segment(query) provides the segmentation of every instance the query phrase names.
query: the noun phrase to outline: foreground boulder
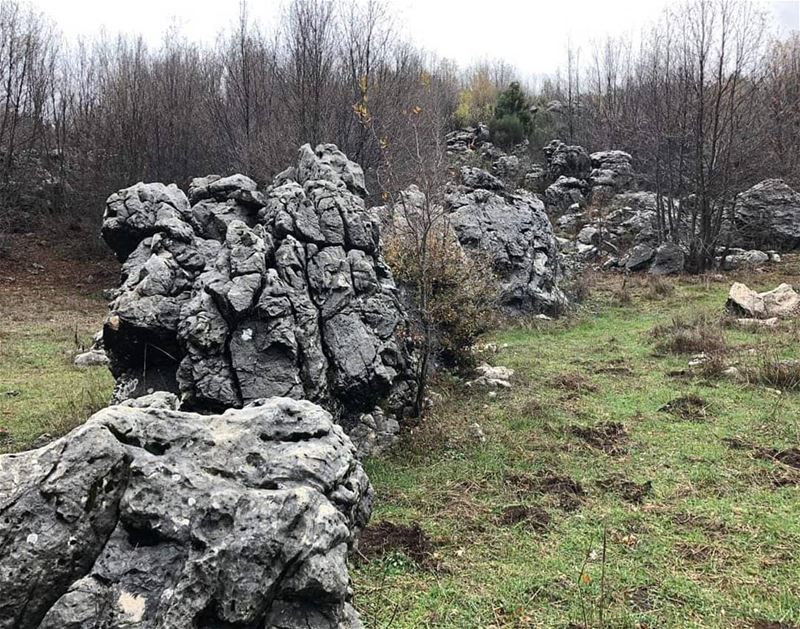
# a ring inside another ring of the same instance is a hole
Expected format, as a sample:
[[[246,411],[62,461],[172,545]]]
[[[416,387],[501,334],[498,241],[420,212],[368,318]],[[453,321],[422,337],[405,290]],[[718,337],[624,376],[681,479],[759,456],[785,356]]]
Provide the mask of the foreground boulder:
[[[350,600],[346,556],[358,530],[365,525],[371,509],[372,491],[350,441],[328,413],[311,403],[283,398],[268,400],[220,415],[204,416],[172,410],[178,398],[160,394],[97,412],[85,425],[41,449],[0,457],[0,549],[0,629],[182,628],[259,627],[270,629],[332,629],[361,627]]]
[[[390,272],[382,260],[379,227],[364,206],[364,177],[361,168],[332,145],[302,146],[297,164],[276,177],[272,185],[261,193],[253,180],[241,175],[194,179],[187,197],[174,186],[138,183],[109,197],[102,235],[123,261],[123,279],[104,326],[104,343],[117,384],[115,399],[119,401],[155,390],[179,393],[184,409],[208,411],[241,406],[261,397],[282,396],[319,402],[350,430],[380,406],[391,418],[402,418],[413,397],[413,357],[407,339],[407,321]]]
[[[731,242],[735,246],[784,250],[791,250],[800,246],[800,195],[780,179],[768,179],[755,185],[738,196],[734,210],[734,225]]]
[[[784,318],[797,315],[800,308],[800,295],[789,285],[784,283],[769,291],[759,293],[738,282],[732,285],[730,289],[727,304],[728,310],[735,314],[757,319]]]

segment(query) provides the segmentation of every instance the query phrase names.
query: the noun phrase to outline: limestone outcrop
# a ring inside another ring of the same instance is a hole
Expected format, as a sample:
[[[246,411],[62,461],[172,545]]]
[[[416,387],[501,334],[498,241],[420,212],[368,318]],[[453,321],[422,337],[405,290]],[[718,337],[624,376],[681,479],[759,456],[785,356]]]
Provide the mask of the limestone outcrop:
[[[355,629],[362,626],[352,606],[346,559],[357,532],[365,525],[371,511],[372,489],[348,438],[328,412],[309,402],[277,397],[213,416],[176,411],[177,397],[161,393],[102,410],[80,427],[43,448],[0,457],[0,593],[0,629],[75,629],[263,627],[267,629]]]

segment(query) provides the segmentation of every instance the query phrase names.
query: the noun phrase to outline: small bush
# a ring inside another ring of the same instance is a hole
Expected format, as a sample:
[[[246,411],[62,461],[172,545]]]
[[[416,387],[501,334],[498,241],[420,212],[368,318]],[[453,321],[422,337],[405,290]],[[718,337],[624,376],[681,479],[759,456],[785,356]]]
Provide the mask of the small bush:
[[[426,260],[431,299],[426,310],[436,330],[437,352],[439,360],[450,366],[471,366],[474,360],[471,348],[477,336],[490,328],[496,316],[497,286],[494,273],[488,260],[472,255],[466,255],[452,236],[447,233],[440,233],[430,239]],[[410,296],[417,294],[418,283],[424,275],[419,256],[415,255],[410,234],[399,231],[387,238],[384,253],[396,279]],[[419,310],[420,304],[413,304]],[[447,232],[444,226],[439,228]]]
[[[503,148],[509,148],[522,142],[526,136],[524,125],[517,115],[512,114],[492,120],[489,124],[493,143]]]
[[[721,378],[729,366],[723,355],[718,354],[712,354],[697,366],[697,373],[705,379],[710,380]]]
[[[678,354],[711,353],[725,351],[727,345],[723,334],[707,315],[699,315],[689,319],[675,317],[669,323],[655,326],[651,331],[651,335],[655,340],[655,346],[658,351],[663,353]]]
[[[773,356],[763,358],[755,365],[747,367],[744,371],[745,378],[752,384],[759,384],[783,391],[795,391],[800,390],[800,360],[783,360]]]
[[[648,283],[648,292],[647,294],[650,299],[659,299],[667,297],[673,294],[675,290],[675,286],[671,281],[659,276],[650,276]]]

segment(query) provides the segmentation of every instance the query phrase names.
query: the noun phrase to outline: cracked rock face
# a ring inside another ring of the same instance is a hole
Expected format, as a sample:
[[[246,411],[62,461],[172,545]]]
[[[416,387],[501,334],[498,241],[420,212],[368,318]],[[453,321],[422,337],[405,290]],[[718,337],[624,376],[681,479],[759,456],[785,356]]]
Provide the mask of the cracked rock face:
[[[558,313],[568,301],[558,285],[561,275],[557,245],[549,219],[540,200],[522,189],[512,193],[497,187],[494,180],[470,171],[459,190],[447,198],[451,224],[464,250],[488,255],[500,279],[500,303],[509,313]],[[475,186],[488,181],[489,189]]]
[[[774,248],[781,250],[791,250],[800,246],[800,195],[780,179],[769,179],[761,182],[738,195],[734,210],[734,228],[731,235],[731,243],[737,246]]]
[[[351,605],[346,557],[354,535],[368,521],[373,493],[350,440],[327,412],[309,402],[275,398],[211,417],[172,410],[176,397],[158,393],[130,404],[106,408],[64,437],[38,450],[0,457],[0,629],[183,628],[254,627],[270,629],[326,629],[362,627]]]
[[[549,175],[552,180],[556,180],[562,176],[585,179],[590,175],[592,165],[590,156],[583,147],[576,145],[567,145],[559,140],[553,140],[542,149],[546,159]]]
[[[332,145],[302,146],[297,164],[277,176],[272,186],[261,192],[252,180],[242,175],[194,179],[187,197],[174,186],[140,183],[110,196],[103,225],[103,236],[123,261],[123,279],[104,327],[104,342],[117,383],[116,401],[160,389],[180,394],[184,409],[210,411],[240,406],[260,397],[283,396],[319,402],[349,428],[380,406],[390,417],[400,418],[413,395],[411,350],[406,340],[406,318],[391,274],[381,256],[378,224],[365,209],[361,194],[365,193],[363,170]]]

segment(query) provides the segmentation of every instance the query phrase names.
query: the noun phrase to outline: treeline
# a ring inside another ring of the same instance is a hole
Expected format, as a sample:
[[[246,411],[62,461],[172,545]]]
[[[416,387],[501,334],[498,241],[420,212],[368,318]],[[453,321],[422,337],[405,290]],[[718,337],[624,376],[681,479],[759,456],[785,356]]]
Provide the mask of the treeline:
[[[290,0],[280,21],[268,29],[250,19],[244,2],[237,20],[222,31],[215,46],[193,44],[176,31],[167,32],[160,46],[149,46],[139,37],[99,38],[90,42],[66,42],[53,24],[20,0],[0,0],[0,232],[43,216],[98,219],[107,194],[137,181],[174,181],[185,186],[191,176],[242,171],[263,182],[290,164],[300,143],[333,142],[365,167],[372,192],[379,196],[382,184],[405,185],[417,177],[423,154],[434,153],[439,165],[443,134],[451,128],[480,121],[490,122],[499,139],[528,139],[535,159],[540,147],[555,136],[591,149],[618,148],[630,151],[663,201],[663,239],[677,232],[669,224],[688,220],[700,226],[696,254],[699,267],[716,245],[735,193],[764,177],[781,177],[797,187],[800,183],[800,43],[797,35],[781,43],[770,38],[767,21],[754,4],[732,0],[692,0],[672,7],[635,45],[629,40],[586,43],[567,49],[565,67],[550,79],[525,87],[527,94],[507,89],[518,73],[502,61],[461,69],[422,51],[402,38],[400,25],[381,1]]]
[[[217,45],[202,47],[183,38],[179,32],[167,32],[160,47],[147,46],[142,38],[120,37],[70,45],[40,13],[16,0],[0,0],[0,227],[30,229],[17,223],[36,220],[37,216],[98,217],[108,193],[138,181],[174,181],[184,186],[192,176],[240,171],[264,182],[291,164],[301,143],[333,142],[364,166],[372,183],[387,139],[409,134],[409,117],[421,107],[441,113],[431,134],[442,135],[458,100],[459,78],[455,66],[438,60],[404,41],[385,6],[375,1],[348,4],[316,0],[293,0],[272,31],[252,21],[243,2],[237,22],[221,33]]]
[[[596,45],[567,48],[566,67],[552,80],[546,81],[531,95],[532,114],[507,116],[508,106],[499,118],[500,104],[516,97],[509,89],[494,108],[495,124],[511,130],[519,123],[539,146],[549,133],[592,150],[615,148],[630,151],[649,188],[657,192],[660,241],[679,241],[688,248],[690,270],[702,271],[710,265],[718,248],[727,245],[736,194],[765,178],[781,178],[796,188],[800,187],[800,38],[797,32],[783,41],[773,38],[769,20],[756,3],[739,0],[690,0],[670,6],[636,46],[630,39],[612,39]],[[495,98],[482,76],[473,77],[468,96],[461,95],[459,111],[473,118]]]

